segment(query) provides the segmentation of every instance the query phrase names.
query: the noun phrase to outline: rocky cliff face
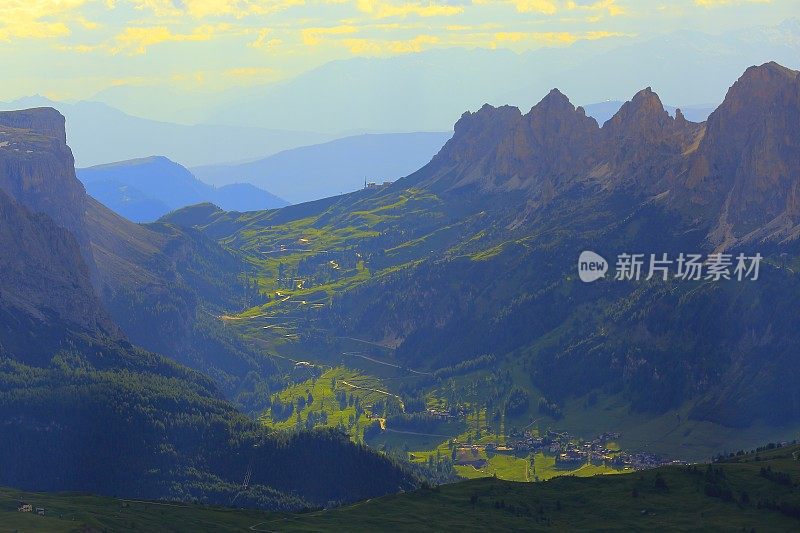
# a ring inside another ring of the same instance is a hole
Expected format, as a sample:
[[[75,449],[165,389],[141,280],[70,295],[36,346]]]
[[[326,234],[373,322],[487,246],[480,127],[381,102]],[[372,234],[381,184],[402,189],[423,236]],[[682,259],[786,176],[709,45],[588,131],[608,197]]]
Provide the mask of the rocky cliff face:
[[[430,164],[408,179],[445,194],[501,194],[526,202],[529,210],[544,205],[578,185],[608,190],[623,189],[643,200],[657,196],[670,199],[666,205],[682,213],[690,224],[706,228],[709,244],[725,248],[761,239],[786,240],[800,237],[800,78],[797,72],[773,63],[749,68],[730,90],[723,104],[702,124],[688,122],[679,109],[673,119],[651,88],[642,89],[600,128],[580,107],[576,108],[555,88],[524,116],[514,107],[495,108],[487,105],[475,113],[467,113],[456,123],[454,136]]]
[[[43,213],[74,235],[84,252],[84,258],[99,289],[114,291],[118,286],[139,287],[161,283],[152,268],[166,240],[157,233],[119,217],[89,197],[75,174],[73,156],[66,143],[65,120],[57,111],[49,108],[35,109],[0,113],[0,188],[34,213]]]
[[[84,216],[87,198],[83,186],[75,177],[73,155],[66,143],[65,118],[56,111],[47,107],[16,112],[0,112],[0,189],[34,212],[45,213],[61,226],[69,230],[76,238],[84,253],[84,258],[92,269],[93,265]]]
[[[83,255],[83,267],[72,261],[65,261],[68,268],[78,272],[87,271],[96,293],[111,317],[134,343],[205,371],[219,363],[229,372],[241,362],[241,348],[216,338],[198,324],[201,306],[225,306],[241,296],[238,275],[244,267],[234,256],[203,236],[163,225],[137,225],[117,215],[87,195],[75,174],[72,153],[66,143],[64,118],[54,109],[43,108],[0,113],[0,191],[34,214],[45,215],[63,230],[60,238],[76,242]],[[74,297],[75,305],[57,301],[58,291],[50,291],[44,279],[39,286],[52,302],[37,300],[30,305],[57,306],[56,314],[75,323],[99,321],[97,313],[90,311],[91,303],[88,296]],[[77,287],[84,287],[76,279],[64,277]]]
[[[586,172],[588,150],[598,142],[599,129],[595,120],[586,116],[582,108],[576,109],[563,94],[554,89],[525,116],[517,108],[508,106],[497,108],[487,105],[475,113],[465,113],[455,126],[454,136],[430,164],[434,171],[426,181],[435,189],[454,190],[466,188],[495,192],[526,191],[536,199],[549,200],[557,187],[577,173]]]
[[[19,130],[26,130],[34,134],[39,135],[53,139],[62,145],[66,145],[65,119],[57,110],[50,108],[36,108],[32,109],[9,112],[0,112],[0,125]]]
[[[456,125],[454,137],[433,160],[428,181],[434,188],[454,190],[467,186],[474,186],[487,191],[498,192],[520,190],[545,201],[579,182],[594,181],[605,187],[636,186],[651,191],[656,183],[670,177],[667,167],[675,162],[702,131],[702,126],[687,121],[679,111],[674,119],[666,111],[657,95],[648,88],[638,93],[617,112],[602,128],[579,107],[573,106],[565,95],[554,89],[524,116],[514,107],[495,108],[486,105],[478,113],[466,113]]]
[[[654,195],[663,192],[684,167],[684,153],[702,133],[704,126],[687,121],[679,109],[675,118],[671,117],[664,108],[660,98],[649,87],[640,91],[617,112],[602,128],[603,143],[596,150],[598,155],[591,175],[606,186],[624,186],[638,190],[641,194]]]
[[[55,347],[67,346],[73,335],[119,337],[118,330],[102,309],[91,284],[88,271],[76,239],[69,231],[59,226],[47,215],[33,213],[0,190],[0,265],[0,354],[38,363],[49,360]]]
[[[719,246],[765,239],[796,239],[800,233],[800,86],[800,74],[772,62],[761,66],[749,68],[729,90],[723,103],[708,119],[705,133],[696,150],[689,157],[689,170],[676,191],[676,199],[694,208],[714,223],[710,238],[712,243]]]

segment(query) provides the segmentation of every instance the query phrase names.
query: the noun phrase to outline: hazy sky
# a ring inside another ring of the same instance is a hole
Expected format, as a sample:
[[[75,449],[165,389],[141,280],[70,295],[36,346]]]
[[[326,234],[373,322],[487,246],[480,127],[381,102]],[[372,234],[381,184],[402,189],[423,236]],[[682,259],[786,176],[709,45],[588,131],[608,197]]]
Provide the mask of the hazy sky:
[[[284,79],[334,59],[344,59],[356,56],[387,56],[441,47],[509,48],[518,51],[548,46],[564,46],[580,40],[599,40],[612,36],[634,38],[683,29],[713,32],[761,24],[773,24],[800,14],[797,0],[454,0],[428,1],[376,0],[0,0],[0,67],[2,71],[1,100],[38,93],[58,99],[87,98],[104,88],[120,85],[160,85],[179,90],[216,91],[236,85],[261,84]]]

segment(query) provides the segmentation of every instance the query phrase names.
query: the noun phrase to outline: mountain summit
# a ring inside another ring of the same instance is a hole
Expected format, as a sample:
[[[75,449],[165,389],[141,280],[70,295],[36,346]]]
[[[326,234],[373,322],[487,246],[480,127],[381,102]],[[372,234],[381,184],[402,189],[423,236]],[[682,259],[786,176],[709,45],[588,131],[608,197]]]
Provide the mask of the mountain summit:
[[[606,190],[629,190],[644,197],[667,195],[673,208],[707,227],[709,243],[725,247],[751,240],[800,236],[800,146],[800,79],[797,72],[773,63],[749,68],[730,89],[722,105],[703,123],[690,123],[678,109],[673,119],[650,86],[637,93],[601,127],[581,109],[555,88],[525,115],[509,105],[497,108],[487,105],[474,113],[465,113],[455,126],[455,134],[428,166],[415,173],[410,179],[433,190],[464,195],[522,193],[530,205],[543,205],[576,186],[599,187]]]
[[[688,172],[676,193],[679,198],[713,218],[714,227],[709,239],[716,244],[724,246],[735,242],[768,239],[794,239],[800,236],[800,115],[800,73],[771,62],[757,67],[750,67],[729,90],[723,103],[709,116],[704,135],[697,148],[690,156]]]

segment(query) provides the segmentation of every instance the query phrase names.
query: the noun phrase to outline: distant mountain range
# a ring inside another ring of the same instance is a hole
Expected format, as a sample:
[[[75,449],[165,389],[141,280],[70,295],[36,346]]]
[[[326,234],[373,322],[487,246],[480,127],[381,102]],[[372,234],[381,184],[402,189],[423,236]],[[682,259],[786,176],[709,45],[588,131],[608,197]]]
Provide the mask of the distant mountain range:
[[[248,182],[264,188],[293,203],[298,203],[333,196],[363,188],[365,181],[377,183],[394,180],[407,175],[428,162],[441,148],[450,137],[451,133],[422,133],[371,134],[348,137],[321,144],[292,149],[258,160],[241,164],[208,166],[192,168],[192,172],[200,179],[212,184],[221,185],[237,182]]]
[[[135,117],[102,103],[85,101],[74,103],[57,102],[40,96],[35,96],[0,104],[0,111],[42,107],[54,107],[67,118],[67,136],[78,166],[89,166],[162,154],[185,165],[199,165],[229,161],[240,161],[261,157],[290,148],[332,139],[331,135],[298,131],[274,130],[258,127],[223,126],[211,124],[189,125],[171,123]]]
[[[574,102],[584,105],[594,102],[620,101],[643,86],[652,86],[665,102],[685,108],[722,101],[728,82],[750,65],[773,60],[793,68],[800,68],[800,19],[794,18],[773,26],[753,27],[717,34],[686,30],[646,38],[629,36],[577,42],[569,47],[549,47],[522,53],[501,49],[439,49],[387,58],[363,57],[334,61],[287,80],[266,85],[239,87],[218,93],[194,93],[190,95],[163,85],[120,85],[103,90],[85,98],[161,124],[153,131],[160,132],[152,144],[140,125],[134,136],[112,131],[113,138],[95,150],[87,140],[91,131],[102,131],[103,120],[98,120],[95,127],[79,127],[79,115],[72,116],[69,104],[52,104],[70,118],[70,139],[81,167],[161,153],[189,167],[258,158],[286,149],[364,132],[447,131],[464,110],[476,110],[486,102],[495,105],[509,103],[526,110],[536,103],[537,97],[556,85],[570,95]],[[222,135],[225,130],[180,124],[253,126],[238,132],[244,135]],[[46,105],[42,99],[17,101],[15,108]],[[280,130],[298,130],[281,137]]]
[[[647,39],[628,37],[579,42],[567,48],[546,48],[519,54],[506,50],[466,49],[443,49],[388,58],[357,58],[332,62],[281,83],[243,89],[219,99],[201,120],[205,122],[273,127],[290,124],[297,129],[331,132],[350,130],[375,131],[442,131],[448,129],[465,109],[475,110],[484,104],[512,104],[526,110],[536,103],[537,97],[558,86],[579,103],[622,99],[644,86],[652,86],[667,103],[686,106],[721,101],[729,82],[748,66],[772,60],[800,69],[800,20],[792,19],[776,26],[752,28],[715,35],[692,31],[682,31]]]
[[[253,185],[246,183],[235,183],[217,188],[198,180],[189,170],[163,156],[145,158],[91,167],[77,170],[77,175],[90,195],[119,214],[135,222],[152,222],[171,211],[188,205],[209,202],[229,211],[250,211],[276,208],[286,206],[287,202]]]

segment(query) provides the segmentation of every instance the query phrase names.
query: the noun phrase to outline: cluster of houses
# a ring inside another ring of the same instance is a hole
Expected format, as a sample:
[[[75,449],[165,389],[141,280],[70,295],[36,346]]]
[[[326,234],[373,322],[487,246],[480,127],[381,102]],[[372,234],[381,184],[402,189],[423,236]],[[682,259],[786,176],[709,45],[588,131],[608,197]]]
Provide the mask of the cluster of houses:
[[[310,251],[309,244],[309,240],[306,238],[301,238],[297,240],[291,239],[284,239],[271,243],[271,248],[261,251],[262,254],[267,255],[287,255],[291,253],[302,252],[306,252]]]
[[[455,465],[469,465],[479,469],[487,463],[479,452],[521,455],[543,453],[555,457],[555,467],[567,470],[574,470],[589,463],[598,466],[603,465],[619,469],[643,470],[670,464],[684,464],[679,461],[668,461],[656,454],[648,453],[630,453],[620,450],[611,444],[622,436],[615,432],[605,432],[588,441],[580,441],[568,433],[549,430],[541,436],[529,430],[521,432],[512,432],[504,444],[489,443],[480,445],[460,443],[456,440],[450,441],[455,453],[453,457]],[[426,411],[431,416],[444,421],[464,419],[466,411],[463,407],[439,408],[428,407]]]
[[[556,467],[571,470],[575,469],[587,464],[592,464],[597,466],[604,465],[621,469],[644,469],[653,468],[667,464],[675,464],[675,461],[666,461],[659,455],[648,453],[629,453],[610,448],[609,443],[621,438],[619,433],[604,433],[589,441],[580,442],[568,433],[549,431],[542,436],[534,435],[530,431],[526,431],[521,434],[512,435],[503,446],[491,444],[486,445],[487,452],[504,453],[544,453],[555,457]]]
[[[365,181],[364,189],[376,189],[388,186],[392,184],[394,182],[390,181],[384,181],[381,183],[373,182],[369,182]]]
[[[689,464],[684,461],[675,460],[671,461],[667,461],[659,455],[650,453],[636,453],[632,454],[624,453],[618,453],[612,461],[611,465],[617,468],[627,468],[637,470],[649,469],[664,465],[682,465]]]
[[[442,421],[455,420],[461,420],[465,418],[467,413],[466,408],[462,406],[446,408],[432,408],[430,407],[426,409],[427,414]]]
[[[481,447],[474,445],[470,446],[461,446],[456,449],[454,455],[454,464],[462,466],[472,466],[476,469],[480,469],[487,465],[487,460],[480,455]]]
[[[34,513],[41,516],[45,516],[46,512],[45,508],[41,507],[37,507],[35,508],[30,504],[20,501],[17,507],[18,512],[25,513]]]

